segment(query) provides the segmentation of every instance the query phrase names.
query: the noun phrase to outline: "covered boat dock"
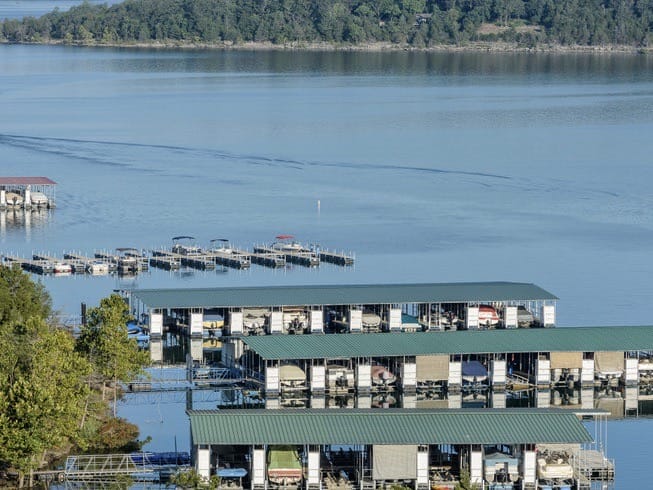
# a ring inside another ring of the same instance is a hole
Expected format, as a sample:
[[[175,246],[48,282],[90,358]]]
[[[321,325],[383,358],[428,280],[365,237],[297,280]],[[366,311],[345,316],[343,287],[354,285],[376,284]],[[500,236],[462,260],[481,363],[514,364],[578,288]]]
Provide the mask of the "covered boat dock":
[[[184,325],[192,336],[202,336],[204,315],[224,318],[223,334],[228,337],[255,334],[314,333],[347,333],[435,331],[470,329],[533,327],[550,327],[555,325],[556,296],[533,284],[508,282],[475,282],[469,283],[391,284],[251,287],[195,289],[139,289],[131,291],[131,304],[133,312],[146,317],[152,337],[161,336],[165,325]]]
[[[55,192],[57,183],[46,177],[0,177],[0,210],[11,208],[36,209],[41,208],[54,208],[56,205]]]
[[[578,412],[530,409],[466,409],[446,410],[392,409],[383,411],[311,409],[189,411],[192,446],[192,464],[202,477],[225,473],[223,469],[238,470],[239,487],[252,489],[278,487],[343,489],[364,488],[383,488],[387,485],[400,485],[411,488],[454,488],[462,473],[467,472],[473,484],[495,485],[501,482],[503,488],[535,488],[539,481],[565,481],[588,482],[587,454],[597,454],[596,446],[580,418],[605,416],[602,412]],[[548,452],[555,452],[557,473],[545,474]],[[602,464],[607,462],[600,451]],[[285,468],[278,467],[285,460]]]
[[[598,383],[622,383],[628,386],[638,385],[641,376],[648,376],[653,345],[653,326],[622,326],[618,327],[572,327],[548,329],[490,330],[441,334],[431,332],[386,334],[296,335],[252,336],[228,339],[223,346],[223,361],[227,366],[241,368],[247,377],[260,380],[266,392],[272,395],[283,391],[283,368],[290,365],[299,368],[305,373],[304,386],[312,392],[330,391],[334,387],[330,378],[333,371],[349,373],[351,390],[359,392],[373,391],[380,380],[392,380],[396,387],[408,392],[439,385],[453,391],[465,387],[465,362],[484,366],[487,371],[487,384],[496,389],[510,384],[513,376],[519,376],[532,386],[549,387],[561,383],[593,386]],[[384,378],[374,378],[380,367],[384,369]]]

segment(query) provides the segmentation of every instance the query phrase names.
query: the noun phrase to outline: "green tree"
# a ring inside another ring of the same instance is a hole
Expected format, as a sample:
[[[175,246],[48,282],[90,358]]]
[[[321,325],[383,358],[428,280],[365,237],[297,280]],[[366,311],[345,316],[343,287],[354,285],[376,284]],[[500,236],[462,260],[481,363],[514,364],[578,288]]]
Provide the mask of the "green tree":
[[[79,435],[79,425],[88,391],[86,378],[90,372],[90,365],[84,358],[75,352],[73,338],[69,333],[49,325],[46,320],[50,313],[50,298],[41,286],[34,283],[21,271],[0,266],[0,348],[4,354],[0,357],[0,462],[15,468],[19,474],[19,486],[23,486],[25,476],[44,464],[48,450],[76,441]]]
[[[82,328],[76,344],[77,350],[86,356],[95,367],[95,371],[101,376],[103,395],[107,384],[112,383],[114,390],[114,416],[116,407],[118,382],[126,382],[143,373],[144,368],[149,365],[149,358],[148,353],[139,349],[135,340],[128,338],[126,325],[130,318],[126,302],[117,293],[102,299],[99,306],[89,310],[87,324]]]

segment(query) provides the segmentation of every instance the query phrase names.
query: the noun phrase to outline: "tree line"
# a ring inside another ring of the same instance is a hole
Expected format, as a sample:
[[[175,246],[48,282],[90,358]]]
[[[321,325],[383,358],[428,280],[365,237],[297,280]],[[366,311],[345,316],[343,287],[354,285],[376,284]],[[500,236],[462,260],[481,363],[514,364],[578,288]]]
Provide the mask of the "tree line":
[[[0,266],[0,403],[0,470],[3,475],[17,475],[17,487],[33,484],[26,480],[33,472],[73,451],[78,453],[117,452],[139,450],[138,428],[112,413],[107,388],[112,388],[114,407],[119,382],[131,380],[149,364],[148,353],[137,348],[136,341],[127,337],[128,306],[120,296],[114,295],[102,300],[99,306],[90,309],[87,322],[75,338],[70,331],[59,327],[52,310],[50,297],[41,284],[34,283],[21,269]]]
[[[352,45],[380,42],[423,47],[481,41],[504,41],[529,46],[548,44],[593,46],[612,45],[649,46],[653,22],[653,0],[317,0],[128,0],[111,6],[84,3],[65,12],[56,10],[39,18],[30,17],[19,20],[4,20],[1,25],[0,37],[9,42],[60,42],[93,44],[147,43],[151,42],[222,43],[264,42],[276,44],[321,42]]]

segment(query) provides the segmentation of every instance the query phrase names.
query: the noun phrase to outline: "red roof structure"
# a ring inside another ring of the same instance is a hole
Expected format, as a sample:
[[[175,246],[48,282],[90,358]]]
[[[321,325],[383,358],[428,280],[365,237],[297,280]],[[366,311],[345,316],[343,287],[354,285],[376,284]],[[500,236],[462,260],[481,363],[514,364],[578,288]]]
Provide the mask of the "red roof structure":
[[[57,183],[46,177],[0,177],[0,185],[55,185]]]

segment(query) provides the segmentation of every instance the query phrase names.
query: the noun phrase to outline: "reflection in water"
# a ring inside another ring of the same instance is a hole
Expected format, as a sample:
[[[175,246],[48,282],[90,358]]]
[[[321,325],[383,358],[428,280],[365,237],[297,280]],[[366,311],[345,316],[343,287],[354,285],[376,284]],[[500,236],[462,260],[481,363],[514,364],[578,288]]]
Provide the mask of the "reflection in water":
[[[51,218],[54,211],[52,209],[42,208],[34,209],[30,210],[9,208],[9,209],[0,211],[0,238],[3,239],[24,229],[25,233],[25,237],[28,241],[31,236],[32,228],[36,228],[44,226]]]

